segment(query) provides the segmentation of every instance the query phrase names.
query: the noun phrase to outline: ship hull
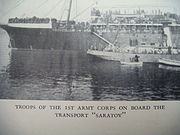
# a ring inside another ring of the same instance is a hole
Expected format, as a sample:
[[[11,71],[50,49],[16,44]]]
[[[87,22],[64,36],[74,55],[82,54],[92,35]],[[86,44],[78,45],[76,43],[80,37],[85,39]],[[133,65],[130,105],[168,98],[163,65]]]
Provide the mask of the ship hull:
[[[37,49],[51,49],[72,50],[78,50],[87,51],[88,48],[93,45],[98,50],[103,50],[108,44],[101,39],[94,35],[89,32],[74,32],[53,31],[52,29],[46,28],[29,28],[11,27],[7,25],[3,25],[2,28],[6,30],[9,35],[11,40],[11,44],[12,48]],[[125,32],[119,32],[117,36],[117,32],[103,32],[102,34],[103,38],[112,43],[116,43],[114,44],[119,47],[134,46],[141,45],[141,43],[145,42],[150,45],[152,44],[156,46],[162,44],[162,34],[160,33],[147,33],[139,32],[135,33]],[[172,32],[172,42],[174,46],[175,44],[177,48],[180,48],[180,35],[176,32]]]
[[[11,47],[13,48],[32,49],[51,49],[70,50],[79,50],[86,51],[88,48],[87,40],[90,35],[90,33],[88,32],[71,32],[53,31],[52,29],[40,28],[23,28],[11,27],[7,25],[3,25],[2,28],[6,30],[10,38],[11,42]]]

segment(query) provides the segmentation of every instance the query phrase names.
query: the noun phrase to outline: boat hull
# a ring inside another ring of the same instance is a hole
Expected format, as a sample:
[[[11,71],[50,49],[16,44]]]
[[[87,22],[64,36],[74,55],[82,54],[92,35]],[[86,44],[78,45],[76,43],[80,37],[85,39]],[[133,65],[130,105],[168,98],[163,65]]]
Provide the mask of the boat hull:
[[[133,66],[142,66],[143,64],[143,62],[122,62],[121,60],[120,64],[122,65]]]
[[[180,61],[171,60],[165,59],[159,59],[159,64],[170,66],[180,67]]]
[[[131,59],[130,58],[136,57],[134,56],[137,55],[139,56],[139,61],[149,63],[158,63],[160,58],[164,58],[169,59],[173,57],[173,59],[180,60],[180,54],[175,55],[163,54],[138,54],[126,53],[110,52],[101,51],[93,50],[89,50],[88,49],[87,54],[97,57],[98,57],[102,59],[107,60],[120,61],[127,62]]]

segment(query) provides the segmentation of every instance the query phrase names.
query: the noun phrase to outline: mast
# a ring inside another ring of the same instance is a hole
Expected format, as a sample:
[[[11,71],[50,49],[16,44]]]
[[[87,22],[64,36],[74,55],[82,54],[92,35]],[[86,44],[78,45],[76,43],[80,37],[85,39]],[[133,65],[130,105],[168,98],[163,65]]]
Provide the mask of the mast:
[[[70,16],[71,12],[72,2],[72,0],[70,0],[69,5],[68,13],[67,22],[67,27],[69,24]]]

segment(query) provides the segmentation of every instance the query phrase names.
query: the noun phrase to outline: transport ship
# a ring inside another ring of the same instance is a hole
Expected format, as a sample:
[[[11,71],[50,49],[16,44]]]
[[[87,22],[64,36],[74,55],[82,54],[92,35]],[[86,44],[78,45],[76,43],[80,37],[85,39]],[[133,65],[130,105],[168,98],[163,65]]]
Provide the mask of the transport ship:
[[[159,54],[163,56],[174,54],[178,55],[180,46],[180,21],[179,16],[173,13],[167,12],[163,12],[160,10],[155,10],[151,12],[148,12],[142,9],[137,9],[130,12],[122,12],[120,8],[118,9],[99,9],[96,7],[92,8],[91,13],[91,21],[77,25],[77,22],[70,20],[71,8],[72,4],[72,0],[69,0],[69,6],[67,20],[65,21],[59,21],[55,19],[49,18],[40,18],[36,17],[30,18],[10,18],[7,25],[1,25],[2,28],[6,30],[10,37],[11,45],[12,48],[37,49],[50,49],[73,50],[78,50],[90,53],[98,53],[104,54],[113,52],[124,55],[127,51],[131,54],[149,54],[153,56],[153,54]]]

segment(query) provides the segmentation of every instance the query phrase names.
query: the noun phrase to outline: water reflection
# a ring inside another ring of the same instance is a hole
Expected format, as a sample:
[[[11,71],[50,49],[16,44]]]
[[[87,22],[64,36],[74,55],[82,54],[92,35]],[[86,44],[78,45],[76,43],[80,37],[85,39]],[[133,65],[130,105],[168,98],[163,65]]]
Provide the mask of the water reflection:
[[[180,72],[172,72],[168,70],[163,70],[158,68],[158,65],[154,64],[144,64],[143,67],[137,67],[119,66],[119,63],[114,63],[107,61],[109,62],[102,62],[98,65],[94,65],[94,70],[92,70],[92,78],[93,76],[92,82],[93,94],[94,100],[134,100],[176,100],[180,98]]]
[[[70,100],[91,100],[91,96],[90,85],[91,76],[84,69],[87,64],[83,64],[84,62],[87,63],[87,61],[78,58],[83,56],[77,52],[61,51],[39,50],[28,51],[26,50],[13,50],[11,57],[11,63],[8,70],[9,74],[11,88],[8,92],[13,94],[12,89],[17,92],[9,98],[32,99],[47,99]]]

